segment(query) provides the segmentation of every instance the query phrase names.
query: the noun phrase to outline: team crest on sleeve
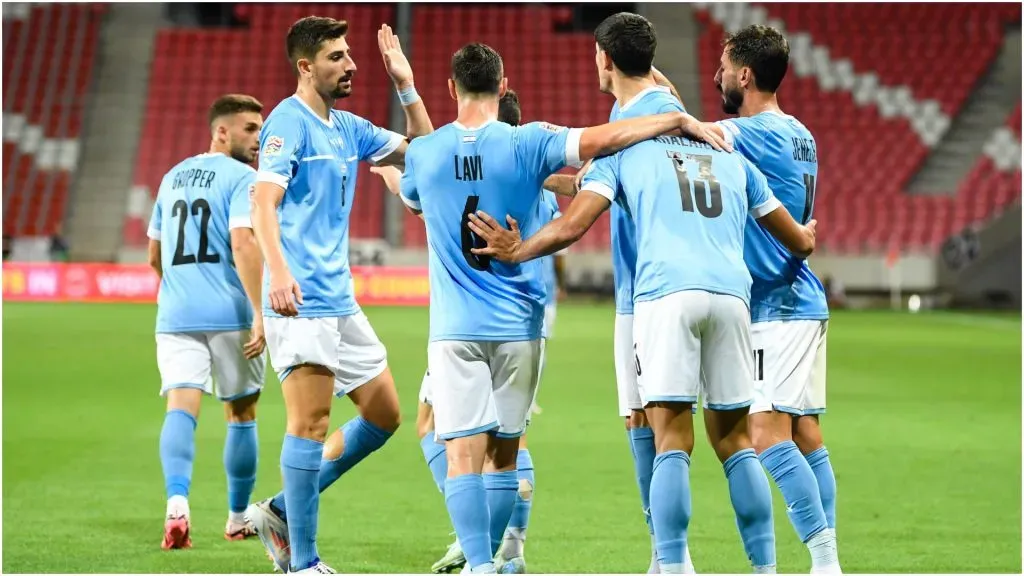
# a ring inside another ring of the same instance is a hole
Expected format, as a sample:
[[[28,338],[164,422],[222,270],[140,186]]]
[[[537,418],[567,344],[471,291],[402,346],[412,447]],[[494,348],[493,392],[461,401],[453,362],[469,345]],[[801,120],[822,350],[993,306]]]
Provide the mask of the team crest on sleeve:
[[[255,183],[253,183],[249,185],[248,190],[248,194],[250,201],[254,200],[255,188]]]
[[[555,133],[557,133],[565,129],[564,127],[555,125],[547,122],[540,122],[539,124],[542,129]]]
[[[272,136],[268,137],[263,149],[263,157],[271,157],[279,155],[284,145],[284,139],[278,136]]]

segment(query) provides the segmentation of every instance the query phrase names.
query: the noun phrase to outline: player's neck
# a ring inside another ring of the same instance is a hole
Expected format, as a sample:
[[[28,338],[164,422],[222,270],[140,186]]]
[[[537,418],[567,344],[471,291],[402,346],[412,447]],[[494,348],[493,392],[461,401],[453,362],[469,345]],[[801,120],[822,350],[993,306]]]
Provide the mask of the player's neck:
[[[330,111],[333,107],[335,103],[334,99],[325,99],[313,88],[300,83],[296,91],[296,95],[316,114],[326,121],[330,121]]]
[[[643,77],[612,76],[612,93],[616,98],[620,108],[627,104],[637,95],[645,90],[658,86],[651,74]]]
[[[498,100],[491,98],[484,99],[478,98],[466,98],[460,97],[458,100],[458,113],[457,122],[461,125],[467,128],[477,128],[489,122],[497,119],[498,113]]]
[[[230,157],[228,146],[219,144],[215,141],[211,141],[211,144],[208,153],[213,154],[222,154]]]
[[[777,97],[774,93],[756,92],[750,92],[745,95],[743,104],[740,108],[739,113],[739,117],[750,117],[765,112],[782,112],[778,104]]]

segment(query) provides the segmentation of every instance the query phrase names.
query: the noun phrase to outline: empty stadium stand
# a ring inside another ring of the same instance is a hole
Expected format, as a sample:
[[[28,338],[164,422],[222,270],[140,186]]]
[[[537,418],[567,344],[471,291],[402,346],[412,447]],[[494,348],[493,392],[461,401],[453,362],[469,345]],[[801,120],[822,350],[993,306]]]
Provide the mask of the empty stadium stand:
[[[5,4],[3,9],[3,233],[14,236],[46,236],[58,233],[63,220],[67,195],[78,163],[78,145],[84,108],[93,69],[100,21],[105,6],[92,4]]]

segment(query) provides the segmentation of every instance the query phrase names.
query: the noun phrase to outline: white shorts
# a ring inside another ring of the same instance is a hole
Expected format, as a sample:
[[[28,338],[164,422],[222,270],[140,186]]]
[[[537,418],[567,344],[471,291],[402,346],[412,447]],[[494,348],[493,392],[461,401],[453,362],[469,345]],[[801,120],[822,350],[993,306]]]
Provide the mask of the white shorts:
[[[544,330],[545,338],[549,339],[554,336],[554,329],[557,312],[557,306],[554,304],[549,304],[545,306],[544,321]]]
[[[265,317],[265,329],[271,364],[282,382],[296,365],[308,364],[324,366],[333,372],[335,377],[334,393],[340,397],[347,394],[381,374],[387,367],[386,350],[375,333],[364,313],[358,312],[349,316],[308,318],[288,317]]]
[[[178,388],[192,388],[199,389],[212,396],[216,387],[217,397],[224,402],[241,398],[260,392],[263,386],[266,363],[266,353],[254,359],[246,359],[242,348],[249,338],[249,330],[177,333],[156,333],[157,360],[162,382],[160,394],[165,397],[168,390]]]
[[[751,340],[753,348],[754,372],[754,401],[750,412],[778,411],[800,416],[824,413],[826,406],[826,339],[828,320],[793,320],[789,321],[773,321],[756,323],[751,326]]]
[[[620,314],[615,315],[614,332],[614,361],[618,399],[619,416],[629,417],[632,410],[642,410],[644,405],[641,398],[638,386],[637,368],[633,334],[634,316],[630,314]]]
[[[713,410],[733,410],[749,406],[753,399],[753,366],[751,350],[749,309],[741,299],[733,296],[694,290],[673,293],[652,301],[637,302],[634,307],[635,318],[634,337],[637,348],[638,388],[645,404],[658,401],[696,403],[698,396],[704,396],[704,406]]]
[[[538,383],[542,344],[541,340],[501,342],[435,341],[428,344],[428,360],[430,379],[430,394],[433,408],[436,437],[442,441],[487,432],[494,432],[498,437],[512,438],[520,436],[525,432],[528,416]]]
[[[428,405],[433,405],[432,396],[432,388],[429,368],[428,370],[426,370],[422,380],[419,395],[419,402]]]

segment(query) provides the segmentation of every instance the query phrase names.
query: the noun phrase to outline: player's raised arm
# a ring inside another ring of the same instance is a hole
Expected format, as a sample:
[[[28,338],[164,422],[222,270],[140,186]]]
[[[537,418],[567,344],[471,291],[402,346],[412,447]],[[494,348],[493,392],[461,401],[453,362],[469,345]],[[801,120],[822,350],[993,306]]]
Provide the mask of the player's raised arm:
[[[393,82],[406,116],[407,125],[406,136],[410,140],[433,132],[433,127],[425,106],[415,89],[414,78],[410,63],[402,50],[399,39],[388,25],[384,24],[378,32],[378,45],[387,71]],[[404,157],[408,142],[400,144],[395,150],[378,162],[382,165],[404,165]]]
[[[804,259],[814,251],[816,240],[815,231],[816,221],[812,220],[803,226],[794,220],[788,211],[773,194],[768,186],[765,176],[744,158],[743,163],[747,178],[747,190],[750,213],[770,234],[778,240],[795,256]]]

